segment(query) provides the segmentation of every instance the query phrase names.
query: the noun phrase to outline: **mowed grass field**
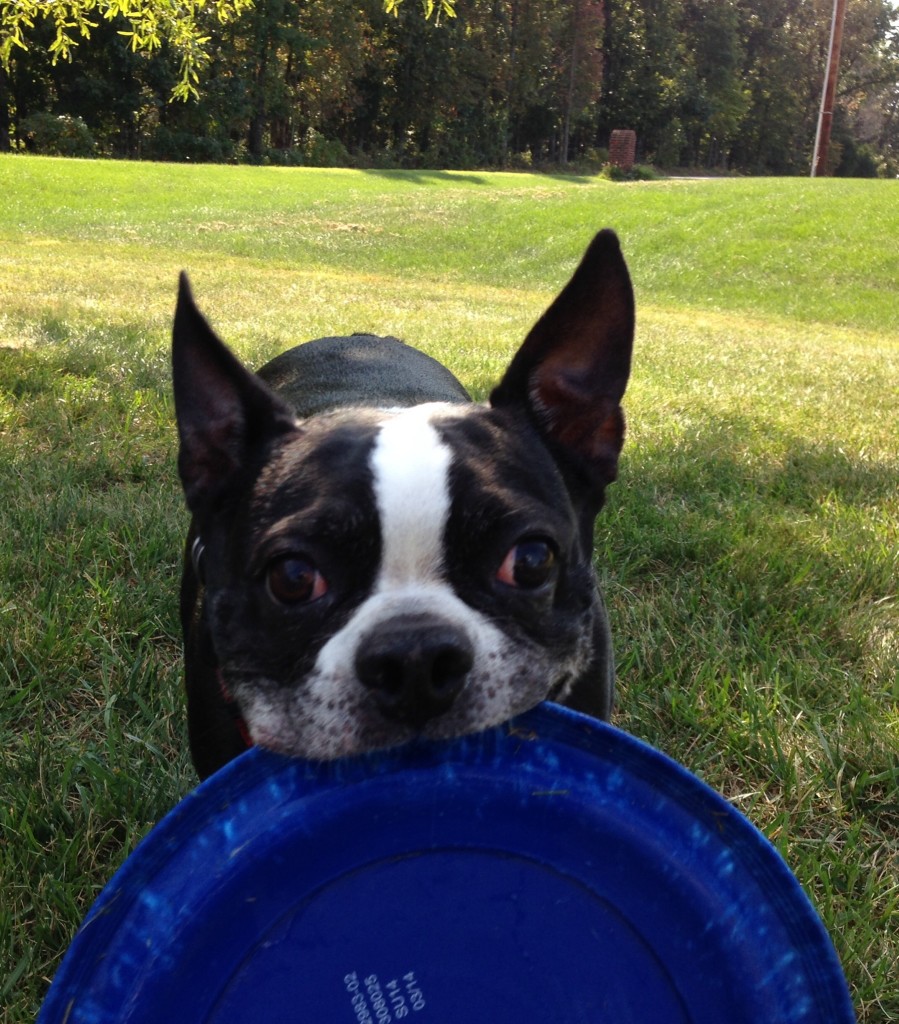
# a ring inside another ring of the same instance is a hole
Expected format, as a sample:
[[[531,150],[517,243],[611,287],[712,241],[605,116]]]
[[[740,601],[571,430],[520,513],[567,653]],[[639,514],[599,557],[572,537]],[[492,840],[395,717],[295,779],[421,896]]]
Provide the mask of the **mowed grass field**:
[[[299,340],[354,331],[397,334],[446,362],[482,398],[525,333],[567,278],[593,233],[605,225],[619,231],[639,303],[623,468],[597,527],[597,565],[610,606],[621,678],[616,724],[668,752],[723,793],[772,839],[793,869],[833,935],[862,1022],[899,1019],[899,182],[762,179],[614,184],[597,180],[496,174],[380,173],[79,162],[13,156],[0,162],[0,1021],[30,1022],[70,938],[91,901],[138,841],[192,785],[182,704],[176,599],[185,516],[176,477],[168,347],[177,271],[189,270],[198,300],[220,332],[252,366]]]

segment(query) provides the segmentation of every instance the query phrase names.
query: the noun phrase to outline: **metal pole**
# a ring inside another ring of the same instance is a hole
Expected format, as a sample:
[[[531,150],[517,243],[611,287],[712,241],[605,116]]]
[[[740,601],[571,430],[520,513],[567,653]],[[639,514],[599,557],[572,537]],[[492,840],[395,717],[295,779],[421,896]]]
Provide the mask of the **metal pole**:
[[[835,0],[833,12],[827,66],[820,107],[811,171],[812,177],[825,175],[830,141],[843,30],[847,0]]]

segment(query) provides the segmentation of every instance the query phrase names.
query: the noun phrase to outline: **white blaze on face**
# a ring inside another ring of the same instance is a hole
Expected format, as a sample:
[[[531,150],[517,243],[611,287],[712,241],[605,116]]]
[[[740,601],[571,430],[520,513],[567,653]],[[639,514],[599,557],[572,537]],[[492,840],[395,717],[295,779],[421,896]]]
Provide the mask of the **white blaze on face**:
[[[447,408],[443,403],[431,403],[384,416],[370,459],[382,541],[381,565],[371,594],[364,600],[344,627],[332,636],[320,650],[311,679],[313,687],[329,688],[342,687],[361,695],[355,675],[355,657],[360,643],[383,622],[395,616],[426,612],[440,616],[471,634],[480,620],[458,597],[444,577],[444,534],[450,511],[449,470],[452,459],[451,449],[443,443],[431,420]]]
[[[376,591],[397,588],[414,583],[436,582],[440,578],[443,562],[443,537],[450,509],[449,478],[451,452],[432,424],[431,419],[443,406],[436,404],[427,404],[405,410],[384,421],[377,438],[371,459],[375,495],[379,511],[382,534],[382,561]]]

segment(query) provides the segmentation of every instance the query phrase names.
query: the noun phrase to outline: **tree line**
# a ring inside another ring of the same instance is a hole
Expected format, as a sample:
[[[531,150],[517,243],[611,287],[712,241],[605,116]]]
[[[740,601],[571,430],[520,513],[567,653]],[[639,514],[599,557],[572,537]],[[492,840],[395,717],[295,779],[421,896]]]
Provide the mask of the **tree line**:
[[[204,7],[196,15],[206,55],[191,92],[173,100],[184,74],[184,51],[170,41],[141,51],[124,31],[121,19],[99,19],[66,59],[55,60],[53,25],[35,21],[25,47],[15,46],[0,72],[0,148],[130,158],[384,167],[498,168],[559,167],[594,169],[603,163],[612,129],[636,130],[639,160],[667,167],[730,169],[747,173],[808,174],[828,47],[832,0],[460,0],[428,19],[413,4],[385,5],[384,0],[256,0],[222,21]],[[893,0],[850,0],[844,32],[839,91],[831,147],[831,171],[852,176],[899,173],[899,26]]]

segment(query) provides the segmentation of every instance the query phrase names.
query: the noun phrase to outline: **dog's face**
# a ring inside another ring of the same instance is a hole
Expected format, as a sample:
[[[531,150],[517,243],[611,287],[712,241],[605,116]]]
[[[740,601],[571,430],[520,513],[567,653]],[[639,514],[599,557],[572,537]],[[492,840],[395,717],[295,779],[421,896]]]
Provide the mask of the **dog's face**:
[[[202,558],[203,587],[188,578],[185,626],[187,643],[189,701],[202,702],[227,694],[236,701],[253,741],[291,755],[326,759],[393,745],[415,736],[450,737],[496,725],[547,698],[565,700],[575,692],[585,709],[608,715],[611,680],[598,679],[595,696],[587,696],[592,678],[609,670],[607,627],[591,564],[592,527],[606,485],[614,476],[624,427],[619,403],[628,374],[633,325],[632,295],[616,239],[607,231],[598,236],[572,281],[528,337],[487,406],[440,401],[401,409],[348,408],[298,421],[291,407],[239,364],[200,318],[184,285],[176,319],[174,357],[176,402],[181,440],[179,464]],[[195,761],[204,762],[203,708],[190,708]]]
[[[495,725],[552,694],[561,696],[591,661],[595,585],[572,505],[555,464],[529,434],[509,429],[508,416],[494,410],[439,404],[385,414],[350,413],[320,418],[281,437],[253,485],[234,510],[231,531],[213,532],[206,553],[208,622],[227,687],[239,704],[254,741],[286,753],[322,759],[394,744],[416,734],[443,738]]]

